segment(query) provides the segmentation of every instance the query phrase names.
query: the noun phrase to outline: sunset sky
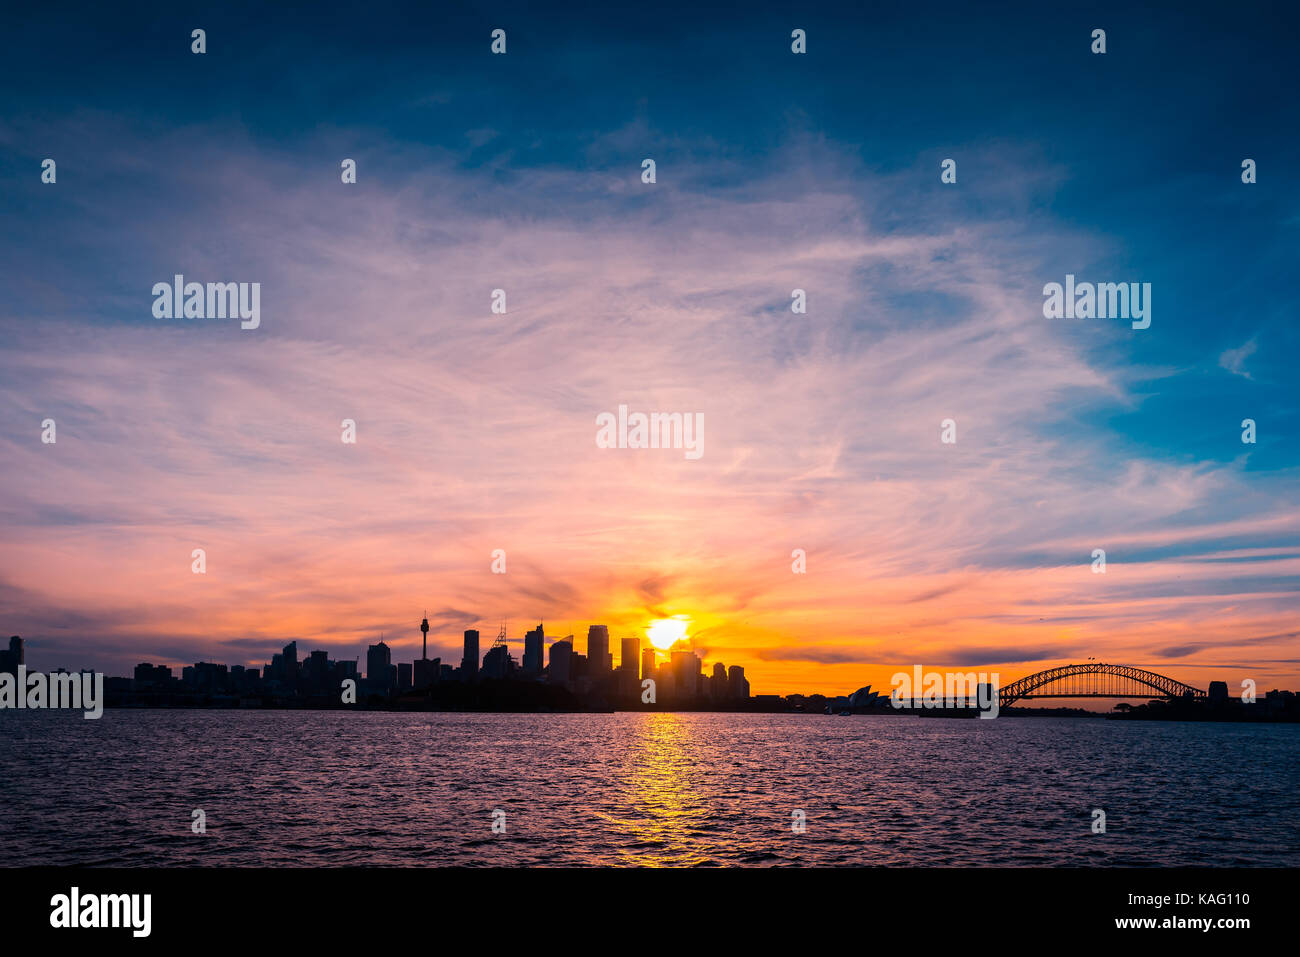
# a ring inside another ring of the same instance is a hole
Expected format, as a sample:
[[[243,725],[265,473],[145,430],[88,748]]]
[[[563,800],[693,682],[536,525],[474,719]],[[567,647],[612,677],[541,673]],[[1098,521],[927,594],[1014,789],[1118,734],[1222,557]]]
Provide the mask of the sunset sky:
[[[515,655],[537,621],[552,639],[608,624],[613,645],[659,618],[689,615],[691,641],[706,662],[744,665],[754,693],[845,693],[915,665],[1000,672],[1002,680],[1087,657],[1150,668],[1203,687],[1212,678],[1300,689],[1300,420],[1297,416],[1297,153],[1294,39],[1246,8],[1228,38],[1208,19],[1032,4],[991,18],[939,3],[922,35],[882,4],[805,14],[798,5],[538,11],[536,5],[456,3],[408,9],[367,3],[365,15],[223,4],[204,11],[105,8],[69,23],[52,7],[0,30],[0,216],[0,631],[27,639],[29,667],[128,671],[136,662],[262,664],[287,641],[352,659],[383,634],[400,662],[419,656],[421,614],[429,616],[431,653],[458,661],[462,629],[479,627],[486,647],[506,618]],[[1080,280],[1152,283],[1152,324],[1044,318],[1042,287],[1071,273]],[[154,319],[152,286],[179,273],[196,282],[261,282],[261,328],[230,320]],[[596,447],[596,416],[628,409],[704,414],[703,454]],[[1107,29],[1108,53],[1089,53],[1092,28]],[[793,28],[808,30],[808,54],[790,53]],[[495,27],[508,31],[507,55],[488,52]],[[207,29],[207,54],[189,53],[194,27]],[[808,314],[791,314],[792,289],[807,290]],[[957,160],[957,184],[940,183],[940,161]],[[357,184],[340,183],[342,159],[357,160]],[[507,314],[490,312],[492,289],[507,290]],[[43,158],[57,160],[57,184],[40,182]],[[957,443],[939,442],[943,419],[957,420]],[[207,574],[191,573],[192,549],[206,549]],[[1257,160],[1258,183],[1240,182],[1245,157]],[[1258,444],[1241,443],[1244,418],[1257,421]],[[57,444],[41,443],[43,419],[57,421]],[[657,161],[657,183],[640,182],[645,157]],[[340,442],[345,418],[357,421],[357,444]],[[507,574],[491,572],[493,549],[506,550]],[[792,550],[806,550],[807,574],[792,573]]]

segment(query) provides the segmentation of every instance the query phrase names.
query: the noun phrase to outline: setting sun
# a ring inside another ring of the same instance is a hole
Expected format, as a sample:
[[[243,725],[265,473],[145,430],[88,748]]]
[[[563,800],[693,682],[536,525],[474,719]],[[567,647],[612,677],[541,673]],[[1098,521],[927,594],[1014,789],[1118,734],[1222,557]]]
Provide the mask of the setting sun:
[[[653,646],[660,650],[668,650],[678,641],[685,637],[689,620],[687,616],[680,615],[667,619],[659,619],[652,621],[645,633]]]

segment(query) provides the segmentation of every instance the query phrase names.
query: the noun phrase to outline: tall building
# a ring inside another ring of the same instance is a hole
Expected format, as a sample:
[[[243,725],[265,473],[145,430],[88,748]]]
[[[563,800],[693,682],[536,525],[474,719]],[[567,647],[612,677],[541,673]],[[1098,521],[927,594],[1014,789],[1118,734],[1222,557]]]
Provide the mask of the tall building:
[[[549,670],[548,681],[553,684],[562,685],[567,684],[572,676],[572,642],[571,637],[554,642],[550,647]]]
[[[510,677],[514,670],[514,660],[510,657],[507,645],[503,644],[494,644],[484,656],[482,671],[484,677],[500,679]]]
[[[522,667],[526,676],[539,676],[543,667],[544,634],[543,626],[540,622],[536,629],[528,631],[525,636]]]
[[[296,681],[299,670],[299,664],[297,652],[296,640],[283,647],[282,658],[284,664],[286,679],[291,682]]]
[[[463,680],[470,681],[477,677],[479,666],[479,631],[471,629],[464,632],[464,647],[461,668]]]
[[[587,658],[589,665],[589,674],[595,679],[602,677],[612,669],[609,663],[612,657],[609,651],[609,639],[607,626],[601,625],[590,625],[587,642]]]
[[[694,698],[698,691],[701,663],[699,657],[690,651],[683,650],[670,652],[671,668],[673,675],[673,683],[678,697],[686,699]]]
[[[414,662],[413,677],[414,689],[423,690],[438,682],[441,676],[441,663],[440,658],[429,659],[423,658]]]
[[[163,666],[154,666],[149,663],[142,663],[135,666],[134,671],[134,680],[136,688],[150,688],[164,686],[170,681],[171,671],[169,667]],[[0,671],[7,670],[0,666]]]
[[[327,651],[311,651],[301,667],[309,693],[319,693],[325,691],[328,684],[330,669]]]
[[[366,678],[369,683],[378,687],[389,688],[391,653],[389,647],[382,640],[378,644],[369,646],[367,652],[367,661]]]
[[[621,669],[635,681],[640,677],[639,670],[640,640],[634,636],[621,639],[621,654],[620,663]]]
[[[749,684],[744,675],[744,667],[732,665],[728,670],[728,697],[735,699],[747,699],[749,695]]]
[[[657,656],[654,646],[644,648],[641,654],[641,679],[655,677]]]
[[[0,671],[16,675],[18,666],[25,663],[24,641],[18,636],[10,636],[8,650],[0,650]]]
[[[397,667],[398,671],[397,685],[399,690],[404,691],[408,690],[412,688],[412,663],[399,663]]]
[[[719,662],[714,665],[709,684],[709,695],[716,700],[723,700],[729,697],[728,692],[728,685],[726,667]]]
[[[639,663],[640,643],[639,638],[631,637],[626,637],[621,640],[620,664],[617,674],[617,689],[620,696],[629,698],[639,692]]]

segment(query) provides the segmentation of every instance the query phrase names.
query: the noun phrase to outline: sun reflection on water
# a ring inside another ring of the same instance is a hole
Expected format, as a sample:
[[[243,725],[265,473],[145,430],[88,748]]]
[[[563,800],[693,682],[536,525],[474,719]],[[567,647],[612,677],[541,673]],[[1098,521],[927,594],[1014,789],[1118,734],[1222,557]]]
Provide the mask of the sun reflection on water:
[[[607,824],[627,839],[619,843],[617,864],[651,866],[689,866],[715,862],[716,840],[707,833],[713,812],[699,766],[697,743],[691,726],[678,715],[671,713],[646,714],[626,752],[619,814],[604,814]]]

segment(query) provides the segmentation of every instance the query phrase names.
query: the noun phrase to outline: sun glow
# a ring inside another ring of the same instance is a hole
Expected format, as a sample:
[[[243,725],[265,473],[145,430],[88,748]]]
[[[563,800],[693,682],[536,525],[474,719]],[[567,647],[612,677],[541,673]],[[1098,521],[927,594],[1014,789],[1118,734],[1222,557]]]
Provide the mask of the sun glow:
[[[646,632],[647,637],[654,647],[663,651],[667,651],[678,641],[686,636],[689,618],[683,614],[666,619],[657,619],[652,621]]]

